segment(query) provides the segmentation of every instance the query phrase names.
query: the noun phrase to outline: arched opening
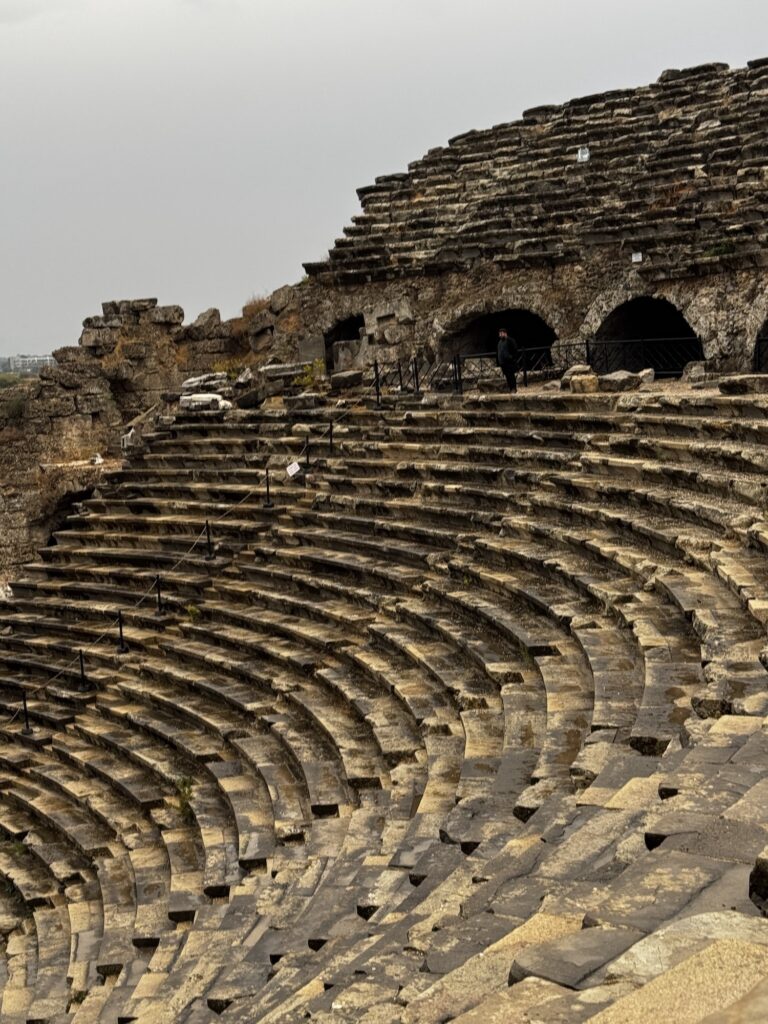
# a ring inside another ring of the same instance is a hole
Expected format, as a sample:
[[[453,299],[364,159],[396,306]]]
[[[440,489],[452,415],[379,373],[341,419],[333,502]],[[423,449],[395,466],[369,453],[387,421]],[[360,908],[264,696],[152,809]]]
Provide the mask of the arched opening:
[[[622,369],[636,372],[649,367],[653,368],[657,377],[679,377],[687,363],[704,359],[701,342],[681,312],[668,300],[645,297],[640,297],[623,303],[607,316],[599,329],[591,346],[590,360],[597,373],[607,373]]]
[[[754,354],[754,370],[758,373],[764,373],[768,372],[768,318],[758,333],[756,340]]]
[[[518,308],[504,310],[476,317],[446,337],[443,344],[443,358],[450,359],[457,355],[474,356],[496,354],[499,329],[504,328],[515,341],[518,349],[532,350],[528,364],[529,368],[551,365],[550,349],[557,336],[555,332],[542,318],[528,310]]]
[[[326,370],[329,374],[340,368],[337,357],[334,351],[334,347],[337,343],[348,342],[357,342],[360,338],[360,332],[366,327],[363,314],[356,314],[339,321],[329,330],[324,334],[325,346],[325,356]]]

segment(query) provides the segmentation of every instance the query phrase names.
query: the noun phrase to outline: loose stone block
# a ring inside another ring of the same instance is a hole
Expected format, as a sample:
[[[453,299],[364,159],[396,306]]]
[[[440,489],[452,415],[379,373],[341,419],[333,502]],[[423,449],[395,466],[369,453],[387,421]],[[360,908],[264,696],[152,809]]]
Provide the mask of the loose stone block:
[[[653,1019],[671,1019],[683,1024],[698,1024],[716,1011],[729,1007],[754,987],[757,981],[768,973],[768,948],[737,940],[721,940],[714,942],[700,953],[695,954],[632,994],[625,996],[592,1018],[593,1024],[644,1024]]]
[[[584,394],[597,393],[599,389],[599,378],[592,373],[575,376],[570,380],[569,385],[571,392],[575,394]]]
[[[599,390],[603,392],[622,392],[637,389],[643,381],[641,375],[625,370],[618,370],[612,373],[603,375],[599,377]]]

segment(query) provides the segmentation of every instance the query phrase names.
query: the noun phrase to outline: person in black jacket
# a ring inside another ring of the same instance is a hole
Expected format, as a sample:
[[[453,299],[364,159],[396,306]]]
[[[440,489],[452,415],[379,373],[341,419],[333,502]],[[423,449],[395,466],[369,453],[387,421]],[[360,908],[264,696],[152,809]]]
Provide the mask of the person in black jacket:
[[[505,329],[501,328],[498,333],[497,362],[505,376],[510,391],[516,392],[516,375],[518,360],[517,344],[514,338],[510,337]]]

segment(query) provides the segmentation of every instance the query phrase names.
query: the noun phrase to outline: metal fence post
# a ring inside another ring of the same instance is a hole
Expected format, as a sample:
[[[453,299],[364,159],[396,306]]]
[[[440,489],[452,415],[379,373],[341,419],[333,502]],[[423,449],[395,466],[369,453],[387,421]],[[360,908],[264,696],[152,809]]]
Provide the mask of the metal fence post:
[[[266,495],[265,500],[263,506],[266,509],[271,509],[273,506],[273,502],[271,501],[270,490],[270,479],[269,468],[265,466],[266,491]]]
[[[23,711],[24,719],[24,726],[21,731],[21,734],[25,736],[32,736],[33,731],[30,725],[27,702],[27,698],[26,691],[22,690]]]
[[[89,686],[85,672],[84,654],[80,649],[79,654],[80,682],[80,692],[88,692]]]
[[[415,356],[412,361],[412,365],[414,382],[414,394],[420,394],[419,378],[418,365],[418,361]]]
[[[590,340],[588,336],[585,341],[586,364],[591,367],[591,363]]]
[[[128,647],[124,639],[122,610],[118,610],[118,623],[119,643],[117,649],[117,654],[123,654],[128,653]]]
[[[398,358],[397,365],[397,369],[399,382],[399,386],[401,393],[403,389],[403,380],[401,362]]]

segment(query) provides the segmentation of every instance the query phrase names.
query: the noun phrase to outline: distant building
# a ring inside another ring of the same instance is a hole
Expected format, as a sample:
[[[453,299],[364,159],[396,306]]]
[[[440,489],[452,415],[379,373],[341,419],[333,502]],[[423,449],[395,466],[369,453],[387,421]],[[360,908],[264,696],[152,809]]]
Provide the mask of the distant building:
[[[54,365],[55,361],[52,356],[46,355],[16,355],[0,360],[0,370],[22,374],[38,374],[43,367]]]

